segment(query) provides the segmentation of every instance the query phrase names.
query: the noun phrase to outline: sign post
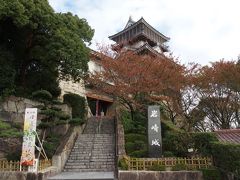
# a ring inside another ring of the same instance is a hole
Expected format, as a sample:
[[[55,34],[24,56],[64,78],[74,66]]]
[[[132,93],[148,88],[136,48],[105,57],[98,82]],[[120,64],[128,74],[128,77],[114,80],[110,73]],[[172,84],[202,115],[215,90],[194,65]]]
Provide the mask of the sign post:
[[[162,142],[161,131],[160,114],[160,110],[159,106],[149,106],[148,109],[148,135],[149,153],[149,157],[156,158],[161,157],[162,153]]]
[[[23,138],[22,151],[21,160],[20,164],[26,166],[34,166],[35,160],[35,139],[36,131],[37,113],[37,108],[26,108],[25,110],[24,129],[24,134]],[[31,168],[29,169],[33,169],[35,168]]]

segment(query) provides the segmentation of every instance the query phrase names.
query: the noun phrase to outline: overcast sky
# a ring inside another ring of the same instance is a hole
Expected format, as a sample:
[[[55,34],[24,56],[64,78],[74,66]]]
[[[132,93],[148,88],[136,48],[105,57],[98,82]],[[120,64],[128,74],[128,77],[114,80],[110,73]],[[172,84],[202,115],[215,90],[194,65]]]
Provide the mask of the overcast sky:
[[[71,12],[78,15],[81,18],[86,18],[89,24],[95,31],[92,48],[95,49],[95,43],[113,44],[107,37],[118,32],[124,28],[130,15],[136,21],[142,17],[151,25],[166,36],[171,38],[168,44],[172,53],[180,59],[182,63],[192,62],[196,62],[204,65],[223,58],[227,60],[236,60],[238,55],[240,54],[240,0],[48,0],[56,12]]]

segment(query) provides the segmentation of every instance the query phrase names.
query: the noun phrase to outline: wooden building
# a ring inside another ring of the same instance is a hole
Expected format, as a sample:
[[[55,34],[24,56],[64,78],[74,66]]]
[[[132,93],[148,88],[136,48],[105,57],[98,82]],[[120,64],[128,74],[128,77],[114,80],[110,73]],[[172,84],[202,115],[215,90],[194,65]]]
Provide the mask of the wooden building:
[[[132,50],[138,53],[150,53],[154,55],[161,55],[165,52],[168,52],[168,47],[166,44],[170,39],[155,29],[150,25],[142,18],[136,22],[133,21],[131,17],[130,17],[126,25],[123,30],[109,37],[109,38],[117,43],[112,46],[114,50],[120,53],[126,50]],[[78,83],[70,81],[61,81],[60,86],[62,90],[62,96],[66,93],[74,93],[83,96],[87,99],[88,105],[88,109],[89,115],[98,116],[103,115],[101,114],[107,115],[111,115],[113,109],[112,107],[114,99],[108,95],[98,92],[89,85],[85,84],[86,83],[82,80]],[[97,52],[92,50],[90,54],[90,60],[88,64],[90,72],[98,71],[98,72],[103,70],[101,66],[101,55]]]
[[[124,29],[121,31],[111,36],[108,37],[116,43],[116,44],[113,45],[113,49],[118,52],[120,52],[126,50],[132,50],[137,52],[141,52],[146,51],[156,54],[161,54],[165,52],[169,52],[168,47],[166,44],[170,39],[171,38],[167,37],[158,31],[149,24],[142,18],[140,19],[136,22],[133,21],[131,17],[129,17],[129,19]]]

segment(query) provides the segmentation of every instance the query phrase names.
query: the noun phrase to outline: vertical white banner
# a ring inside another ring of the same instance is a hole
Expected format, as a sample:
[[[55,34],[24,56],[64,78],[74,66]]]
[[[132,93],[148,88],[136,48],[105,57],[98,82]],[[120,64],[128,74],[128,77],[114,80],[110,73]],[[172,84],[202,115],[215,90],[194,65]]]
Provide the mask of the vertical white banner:
[[[35,137],[37,118],[37,108],[26,108],[25,111],[24,128],[24,132],[22,148],[21,163],[21,165],[29,166],[33,166],[34,165],[35,153]]]

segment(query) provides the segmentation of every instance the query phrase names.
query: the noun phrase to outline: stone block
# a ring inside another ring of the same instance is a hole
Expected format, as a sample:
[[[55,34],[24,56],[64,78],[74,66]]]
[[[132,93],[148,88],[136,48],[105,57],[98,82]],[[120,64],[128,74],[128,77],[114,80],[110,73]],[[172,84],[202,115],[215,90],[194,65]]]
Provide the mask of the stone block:
[[[137,171],[120,171],[119,174],[119,180],[139,180],[139,177]]]

